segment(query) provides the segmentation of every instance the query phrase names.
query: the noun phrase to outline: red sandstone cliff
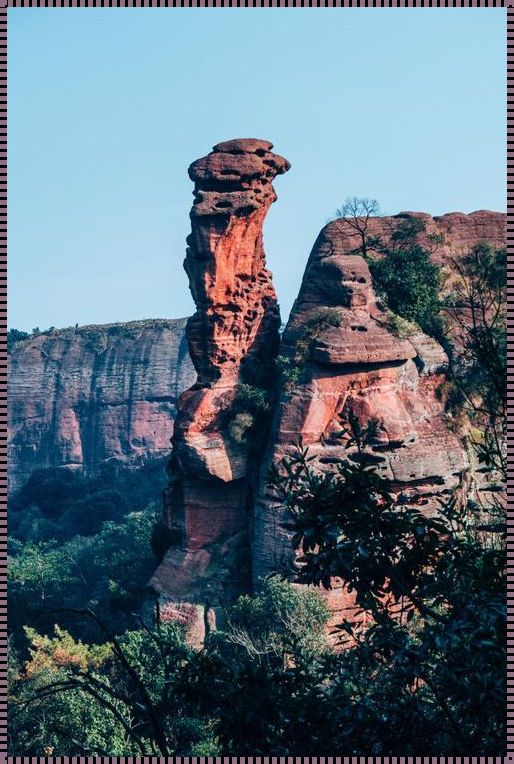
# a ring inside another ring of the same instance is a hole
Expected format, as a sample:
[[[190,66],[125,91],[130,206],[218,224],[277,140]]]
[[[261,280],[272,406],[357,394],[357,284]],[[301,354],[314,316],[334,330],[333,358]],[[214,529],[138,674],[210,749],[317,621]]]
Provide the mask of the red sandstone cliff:
[[[194,382],[196,375],[189,357],[185,335],[186,319],[139,321],[101,326],[87,326],[42,333],[20,344],[9,356],[8,382],[9,388],[8,469],[10,491],[21,486],[35,469],[64,466],[82,469],[93,475],[104,461],[113,460],[136,466],[147,457],[163,457],[169,454],[177,401],[180,393]]]
[[[305,330],[317,320],[322,328],[309,343],[300,383],[285,385],[281,392],[255,502],[252,539],[253,586],[269,573],[288,568],[294,556],[282,508],[266,479],[270,467],[291,453],[300,435],[320,471],[349,454],[337,434],[353,414],[364,426],[372,420],[378,421],[379,427],[371,447],[380,473],[394,481],[398,492],[405,500],[430,508],[436,498],[446,494],[458,485],[468,465],[459,437],[450,430],[436,390],[443,380],[447,359],[440,345],[420,332],[399,336],[387,315],[377,305],[368,266],[359,251],[360,239],[342,221],[334,221],[325,227],[317,239],[309,259],[302,285],[283,336],[280,353],[293,364],[298,357],[298,346],[305,346]],[[420,213],[409,213],[424,219],[427,228],[418,238],[420,243],[432,248],[434,261],[443,264],[483,240],[497,247],[505,245],[505,214],[481,211],[467,215],[456,213],[436,218]],[[395,220],[391,218],[371,219],[368,234],[387,240]],[[351,598],[336,588],[328,597],[332,610],[343,610],[352,604]],[[329,322],[318,321],[322,316],[330,316]]]
[[[437,499],[458,486],[468,465],[460,439],[449,427],[437,393],[448,360],[439,344],[419,331],[400,337],[388,315],[377,305],[368,267],[359,250],[360,239],[341,221],[333,221],[320,234],[309,259],[302,286],[282,340],[280,354],[295,364],[299,346],[306,347],[306,330],[310,331],[300,382],[281,387],[273,382],[274,360],[277,353],[279,314],[270,274],[265,268],[261,227],[268,208],[276,198],[271,183],[275,175],[288,169],[287,161],[271,153],[271,143],[240,139],[215,146],[212,153],[192,164],[188,173],[195,183],[195,200],[191,213],[192,226],[185,263],[197,311],[186,327],[190,351],[199,381],[181,397],[173,441],[172,478],[165,500],[165,518],[175,540],[150,583],[165,601],[217,605],[229,603],[238,593],[257,586],[264,575],[286,568],[294,556],[281,507],[267,483],[268,469],[290,453],[301,435],[320,469],[350,455],[336,435],[352,414],[365,426],[371,419],[380,423],[372,447],[379,471],[393,480],[402,499],[430,508]],[[482,211],[467,215],[456,213],[434,218],[422,213],[407,213],[424,219],[425,230],[418,235],[419,243],[431,249],[434,261],[443,265],[482,240],[499,247],[505,242],[505,215]],[[234,438],[229,425],[240,382],[272,391],[278,400],[260,473],[249,443]],[[394,218],[370,219],[368,235],[387,241],[396,224]],[[329,598],[336,611],[352,602],[338,591]],[[320,330],[312,337],[313,319]]]
[[[250,587],[250,555],[248,529],[252,508],[253,463],[251,456],[251,443],[234,439],[229,426],[230,414],[240,383],[251,383],[265,389],[273,385],[274,359],[278,350],[280,317],[270,272],[266,269],[262,238],[262,225],[269,208],[276,198],[272,183],[275,176],[289,170],[289,162],[271,151],[272,144],[262,140],[245,139],[229,141],[215,146],[212,153],[190,165],[189,174],[195,185],[191,222],[185,265],[197,310],[186,326],[190,353],[198,375],[198,383],[181,397],[173,440],[172,479],[165,503],[166,520],[176,538],[151,582],[155,589],[170,600],[224,604]]]

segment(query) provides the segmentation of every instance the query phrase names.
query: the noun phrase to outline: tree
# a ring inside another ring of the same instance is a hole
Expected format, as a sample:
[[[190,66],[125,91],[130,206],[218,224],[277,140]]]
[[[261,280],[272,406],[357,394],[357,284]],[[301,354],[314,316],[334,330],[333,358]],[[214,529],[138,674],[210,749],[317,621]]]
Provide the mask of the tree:
[[[426,333],[441,338],[441,326],[438,318],[441,307],[439,294],[440,276],[439,268],[430,262],[429,252],[417,245],[406,246],[406,240],[402,239],[402,248],[385,248],[380,258],[370,260],[369,265],[374,283],[380,294],[384,296],[388,306],[392,311],[408,321],[416,322]]]
[[[347,235],[357,235],[360,240],[360,248],[363,256],[366,257],[368,252],[368,234],[370,217],[377,217],[380,213],[380,207],[379,202],[375,199],[354,197],[350,197],[345,200],[342,206],[337,209],[335,223],[338,229]]]
[[[330,588],[333,577],[343,578],[348,589],[355,592],[357,604],[371,616],[374,625],[361,631],[346,621],[339,626],[351,642],[342,655],[332,687],[332,700],[340,710],[340,746],[355,753],[380,754],[417,753],[419,745],[433,754],[501,754],[504,749],[506,599],[505,595],[506,550],[504,532],[492,544],[475,531],[470,509],[451,500],[430,516],[394,501],[394,486],[376,474],[367,446],[373,435],[372,423],[363,431],[354,420],[348,443],[358,446],[355,460],[342,462],[335,469],[320,473],[312,464],[307,452],[301,449],[272,475],[272,482],[290,512],[293,545],[303,551],[297,563],[297,580]]]
[[[12,755],[33,756],[47,756],[55,753],[98,755],[121,755],[138,752],[131,744],[127,733],[130,729],[130,718],[119,699],[112,696],[110,680],[99,673],[110,659],[111,651],[109,646],[91,648],[75,640],[65,631],[56,626],[54,638],[42,637],[33,629],[26,629],[31,646],[29,659],[22,669],[18,663],[12,670],[10,680],[9,732],[9,750]],[[86,687],[82,680],[83,674],[91,677],[90,686]]]
[[[75,640],[65,631],[56,626],[54,638],[40,636],[35,630],[27,630],[32,645],[30,659],[18,673],[11,688],[10,750],[17,755],[41,755],[47,747],[56,755],[68,754],[113,755],[167,755],[173,753],[196,753],[195,742],[207,743],[209,735],[209,719],[197,719],[188,715],[190,709],[179,689],[180,679],[194,652],[184,641],[179,628],[161,624],[156,631],[146,628],[128,632],[117,638],[94,613],[86,610],[75,614],[88,617],[96,622],[107,640],[103,645],[91,647]]]
[[[278,661],[278,665],[287,665],[300,650],[318,653],[327,649],[325,629],[329,614],[328,608],[314,589],[295,587],[278,577],[272,577],[264,582],[263,586],[256,596],[246,595],[241,596],[236,603],[226,611],[226,627],[218,637],[230,644],[239,647],[257,660]]]
[[[454,409],[464,411],[480,436],[473,441],[481,462],[492,474],[496,473],[502,482],[506,481],[507,373],[506,349],[507,345],[506,319],[507,295],[506,250],[495,249],[486,244],[478,244],[464,258],[451,260],[452,277],[447,289],[452,291],[447,298],[445,311],[448,318],[448,338],[451,350],[450,358],[451,398],[450,403]]]
[[[7,349],[8,353],[12,352],[16,347],[30,337],[30,334],[27,332],[12,328],[7,333]]]
[[[48,633],[54,628],[56,610],[62,608],[93,608],[112,628],[118,634],[135,622],[131,613],[139,608],[145,596],[145,588],[155,564],[150,547],[150,539],[154,522],[155,513],[151,510],[130,514],[120,523],[106,522],[95,537],[76,537],[64,544],[51,541],[35,544],[12,541],[8,569],[8,591],[10,608],[9,629],[18,648],[25,645],[22,626],[35,624],[39,630]],[[80,619],[61,613],[58,621],[74,634],[96,641],[104,636],[90,619]]]
[[[54,539],[65,543],[77,535],[92,536],[99,532],[104,521],[119,521],[131,511],[138,511],[160,501],[160,494],[166,483],[165,465],[168,460],[161,458],[147,460],[137,471],[120,464],[108,463],[102,465],[98,475],[88,476],[81,471],[62,467],[35,470],[27,481],[11,498],[9,504],[10,537],[24,541],[36,543]]]
[[[408,321],[417,323],[427,333],[440,339],[442,330],[439,314],[441,306],[439,296],[439,268],[431,263],[429,250],[418,244],[418,235],[426,230],[426,223],[422,218],[405,213],[391,218],[384,219],[380,236],[370,234],[370,218],[380,215],[379,203],[374,199],[351,197],[337,211],[338,216],[334,222],[337,228],[346,235],[358,235],[360,242],[358,250],[368,262],[375,287],[392,311]],[[431,244],[440,243],[440,237],[431,236],[427,238]]]
[[[315,589],[294,586],[276,576],[266,580],[258,594],[242,596],[228,611],[224,631],[211,633],[205,650],[196,655],[183,679],[183,691],[188,699],[213,719],[213,731],[219,742],[220,752],[233,755],[258,754],[316,754],[333,752],[336,721],[330,705],[328,685],[333,654],[327,643],[324,631],[328,616],[327,607]]]

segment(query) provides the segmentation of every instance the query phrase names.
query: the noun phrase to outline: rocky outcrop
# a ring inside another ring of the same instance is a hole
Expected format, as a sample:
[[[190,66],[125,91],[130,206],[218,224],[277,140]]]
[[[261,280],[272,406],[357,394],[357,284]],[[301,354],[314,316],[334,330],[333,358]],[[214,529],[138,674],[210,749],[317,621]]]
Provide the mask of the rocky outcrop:
[[[352,458],[355,448],[346,449],[340,433],[354,416],[364,428],[371,420],[379,423],[376,435],[369,447],[380,473],[390,479],[402,501],[431,509],[437,500],[457,487],[468,465],[460,438],[450,430],[437,392],[448,360],[439,344],[419,331],[400,333],[391,318],[377,304],[368,267],[360,249],[360,240],[349,227],[336,220],[324,228],[312,249],[301,288],[282,339],[280,352],[287,369],[296,371],[296,380],[283,385],[262,470],[254,512],[252,542],[253,580],[255,587],[270,572],[289,569],[294,556],[280,501],[267,482],[268,470],[293,452],[300,436],[319,470],[328,469],[343,458]],[[432,249],[434,261],[443,264],[484,240],[495,246],[505,246],[505,215],[481,212],[468,215],[456,213],[435,219],[420,213],[408,213],[424,219],[426,226],[419,239]],[[353,605],[353,599],[339,586],[328,595],[331,609],[340,613]],[[395,223],[393,218],[370,219],[369,235],[387,239]]]
[[[400,222],[405,219],[414,218],[422,221],[423,227],[415,236],[415,241],[431,253],[431,261],[444,267],[453,259],[458,259],[476,245],[483,242],[493,247],[502,248],[506,246],[506,214],[487,210],[479,210],[468,214],[460,212],[455,212],[433,217],[427,213],[411,211],[398,213],[399,215],[370,218],[367,226],[366,237],[371,241],[375,236],[387,243]],[[348,253],[361,245],[361,238],[352,227],[340,219],[331,223],[333,235],[337,240],[340,247]]]
[[[87,326],[41,333],[19,344],[9,356],[9,393],[8,470],[10,490],[21,487],[35,469],[64,466],[83,470],[92,476],[109,459],[136,467],[149,457],[163,457],[169,454],[177,401],[180,393],[194,383],[196,375],[189,356],[185,334],[186,319],[154,320],[99,326]]]
[[[391,479],[400,500],[432,510],[437,500],[457,487],[469,465],[460,440],[449,428],[438,393],[448,360],[439,344],[419,331],[399,326],[377,302],[358,236],[339,221],[327,225],[318,238],[310,257],[300,291],[282,339],[279,361],[291,378],[284,383],[273,382],[278,343],[279,314],[269,272],[265,269],[261,225],[275,195],[270,183],[275,175],[288,169],[287,161],[271,153],[271,143],[252,141],[229,141],[192,165],[189,173],[195,184],[195,200],[191,213],[192,227],[185,264],[198,311],[186,327],[191,356],[198,373],[198,382],[181,397],[173,441],[172,478],[165,500],[165,517],[173,542],[151,582],[164,607],[175,613],[178,603],[195,603],[195,632],[204,631],[215,610],[231,601],[241,592],[258,587],[265,575],[289,568],[294,555],[280,502],[268,485],[269,469],[291,453],[301,437],[320,471],[355,453],[340,438],[341,429],[355,416],[363,427],[373,420],[378,426],[370,446],[379,472]],[[482,241],[501,247],[505,240],[505,215],[478,211],[469,215],[454,213],[435,219],[421,212],[370,220],[368,236],[386,242],[402,218],[422,218],[417,241],[431,251],[434,262],[444,266]],[[266,391],[275,409],[265,451],[253,450],[251,441],[235,438],[230,426],[241,382]],[[355,603],[338,581],[327,598],[336,620]]]
[[[235,438],[230,425],[240,384],[250,384],[264,391],[272,387],[274,376],[274,359],[278,350],[280,315],[270,273],[266,268],[262,237],[263,220],[276,197],[272,184],[273,178],[289,169],[289,162],[271,151],[273,144],[261,140],[245,139],[225,142],[214,147],[213,152],[190,165],[189,174],[195,185],[185,265],[197,310],[186,326],[190,352],[199,381],[181,397],[173,440],[172,479],[165,502],[166,520],[175,540],[152,580],[152,586],[170,601],[208,602],[215,605],[225,604],[250,587],[250,556],[248,527],[251,514],[255,456],[251,438]]]

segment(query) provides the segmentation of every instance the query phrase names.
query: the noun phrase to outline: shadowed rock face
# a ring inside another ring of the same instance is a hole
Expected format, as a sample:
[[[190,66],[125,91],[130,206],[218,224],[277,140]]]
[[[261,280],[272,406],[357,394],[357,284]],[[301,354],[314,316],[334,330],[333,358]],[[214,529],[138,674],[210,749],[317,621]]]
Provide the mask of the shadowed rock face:
[[[185,334],[186,319],[170,320],[163,319],[61,330],[39,334],[20,344],[9,356],[8,382],[9,388],[8,474],[10,490],[21,487],[36,469],[64,466],[83,470],[93,476],[105,461],[114,460],[136,467],[149,457],[163,457],[169,454],[177,401],[181,392],[195,382],[196,375],[189,356]]]
[[[227,427],[228,417],[241,381],[269,389],[273,382],[273,362],[278,350],[280,315],[270,273],[266,268],[262,237],[263,220],[276,197],[272,184],[274,177],[289,170],[289,162],[271,151],[272,143],[253,139],[241,139],[218,144],[209,155],[194,162],[188,170],[195,185],[187,252],[184,264],[197,310],[186,326],[191,357],[198,373],[198,383],[181,397],[173,441],[172,478],[165,502],[166,521],[176,537],[176,543],[168,552],[152,580],[153,587],[168,598],[222,604],[250,586],[250,562],[248,523],[252,507],[251,488],[253,465],[248,443],[235,442]]]

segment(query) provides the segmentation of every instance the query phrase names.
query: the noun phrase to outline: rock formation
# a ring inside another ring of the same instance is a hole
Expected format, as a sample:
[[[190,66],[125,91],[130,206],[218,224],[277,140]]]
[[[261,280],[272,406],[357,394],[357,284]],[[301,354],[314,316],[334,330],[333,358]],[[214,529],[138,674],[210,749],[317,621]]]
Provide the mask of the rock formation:
[[[301,355],[300,381],[283,385],[262,469],[253,518],[252,553],[254,587],[269,573],[288,569],[294,556],[279,500],[267,483],[268,469],[292,453],[300,436],[314,458],[314,465],[323,470],[344,457],[352,458],[352,449],[346,451],[338,434],[353,414],[364,427],[373,419],[379,426],[371,448],[379,472],[393,481],[401,500],[431,509],[436,499],[457,487],[468,465],[460,438],[450,430],[437,392],[448,360],[437,342],[417,331],[400,337],[387,315],[377,304],[368,267],[359,250],[360,240],[349,227],[336,220],[324,227],[311,252],[301,288],[282,339],[281,354],[292,369]],[[455,213],[435,219],[419,213],[408,213],[423,218],[427,228],[419,237],[420,243],[432,245],[434,261],[443,264],[483,240],[495,246],[505,246],[505,215],[479,211],[470,215]],[[352,607],[353,599],[336,587],[328,596],[332,611],[342,611]],[[391,218],[371,219],[368,235],[386,238],[394,222]]]
[[[115,460],[136,467],[147,457],[164,457],[169,454],[177,401],[180,393],[194,382],[196,375],[189,356],[185,334],[186,319],[154,320],[99,326],[87,326],[41,333],[19,344],[9,356],[9,399],[8,464],[9,487],[11,491],[23,485],[35,469],[65,466],[83,470],[93,476],[104,461]]]
[[[419,331],[400,331],[376,300],[367,264],[360,250],[361,238],[344,221],[336,220],[322,230],[310,255],[300,292],[280,344],[280,316],[270,272],[266,269],[262,238],[263,221],[275,197],[273,178],[289,169],[289,162],[272,152],[272,144],[262,140],[247,139],[224,142],[189,167],[195,191],[185,264],[197,310],[185,327],[185,320],[149,322],[65,330],[31,338],[10,354],[9,475],[11,488],[21,484],[38,467],[73,466],[93,473],[107,459],[136,464],[147,455],[166,455],[174,425],[169,485],[164,498],[164,517],[171,544],[150,583],[160,596],[162,617],[186,619],[200,642],[218,608],[230,603],[239,594],[257,587],[265,575],[288,568],[294,556],[281,506],[267,482],[269,468],[291,453],[301,437],[321,471],[343,458],[353,458],[338,434],[351,417],[379,423],[371,448],[379,471],[393,481],[398,497],[431,510],[437,498],[456,488],[468,466],[459,437],[450,429],[438,394],[448,359],[439,344]],[[387,240],[400,218],[421,218],[425,228],[416,235],[418,243],[431,251],[433,261],[443,267],[481,241],[500,248],[506,245],[506,217],[500,213],[482,211],[432,217],[422,212],[369,220],[367,236]],[[353,605],[339,586],[328,597],[334,613]],[[297,375],[277,382],[277,353],[282,366]],[[257,416],[251,405],[260,400]]]
[[[263,220],[276,197],[272,184],[274,177],[289,170],[289,162],[271,151],[272,144],[262,140],[244,139],[217,144],[211,153],[190,165],[189,174],[195,185],[185,265],[197,311],[186,326],[191,357],[198,374],[198,383],[181,396],[173,440],[172,478],[165,502],[166,520],[176,539],[150,583],[169,601],[208,602],[214,606],[227,603],[250,586],[250,557],[248,529],[252,508],[252,483],[254,476],[251,438],[235,438],[230,427],[240,384],[250,383],[264,391],[273,385],[274,360],[279,344],[280,316],[270,272],[266,269],[262,238]]]

